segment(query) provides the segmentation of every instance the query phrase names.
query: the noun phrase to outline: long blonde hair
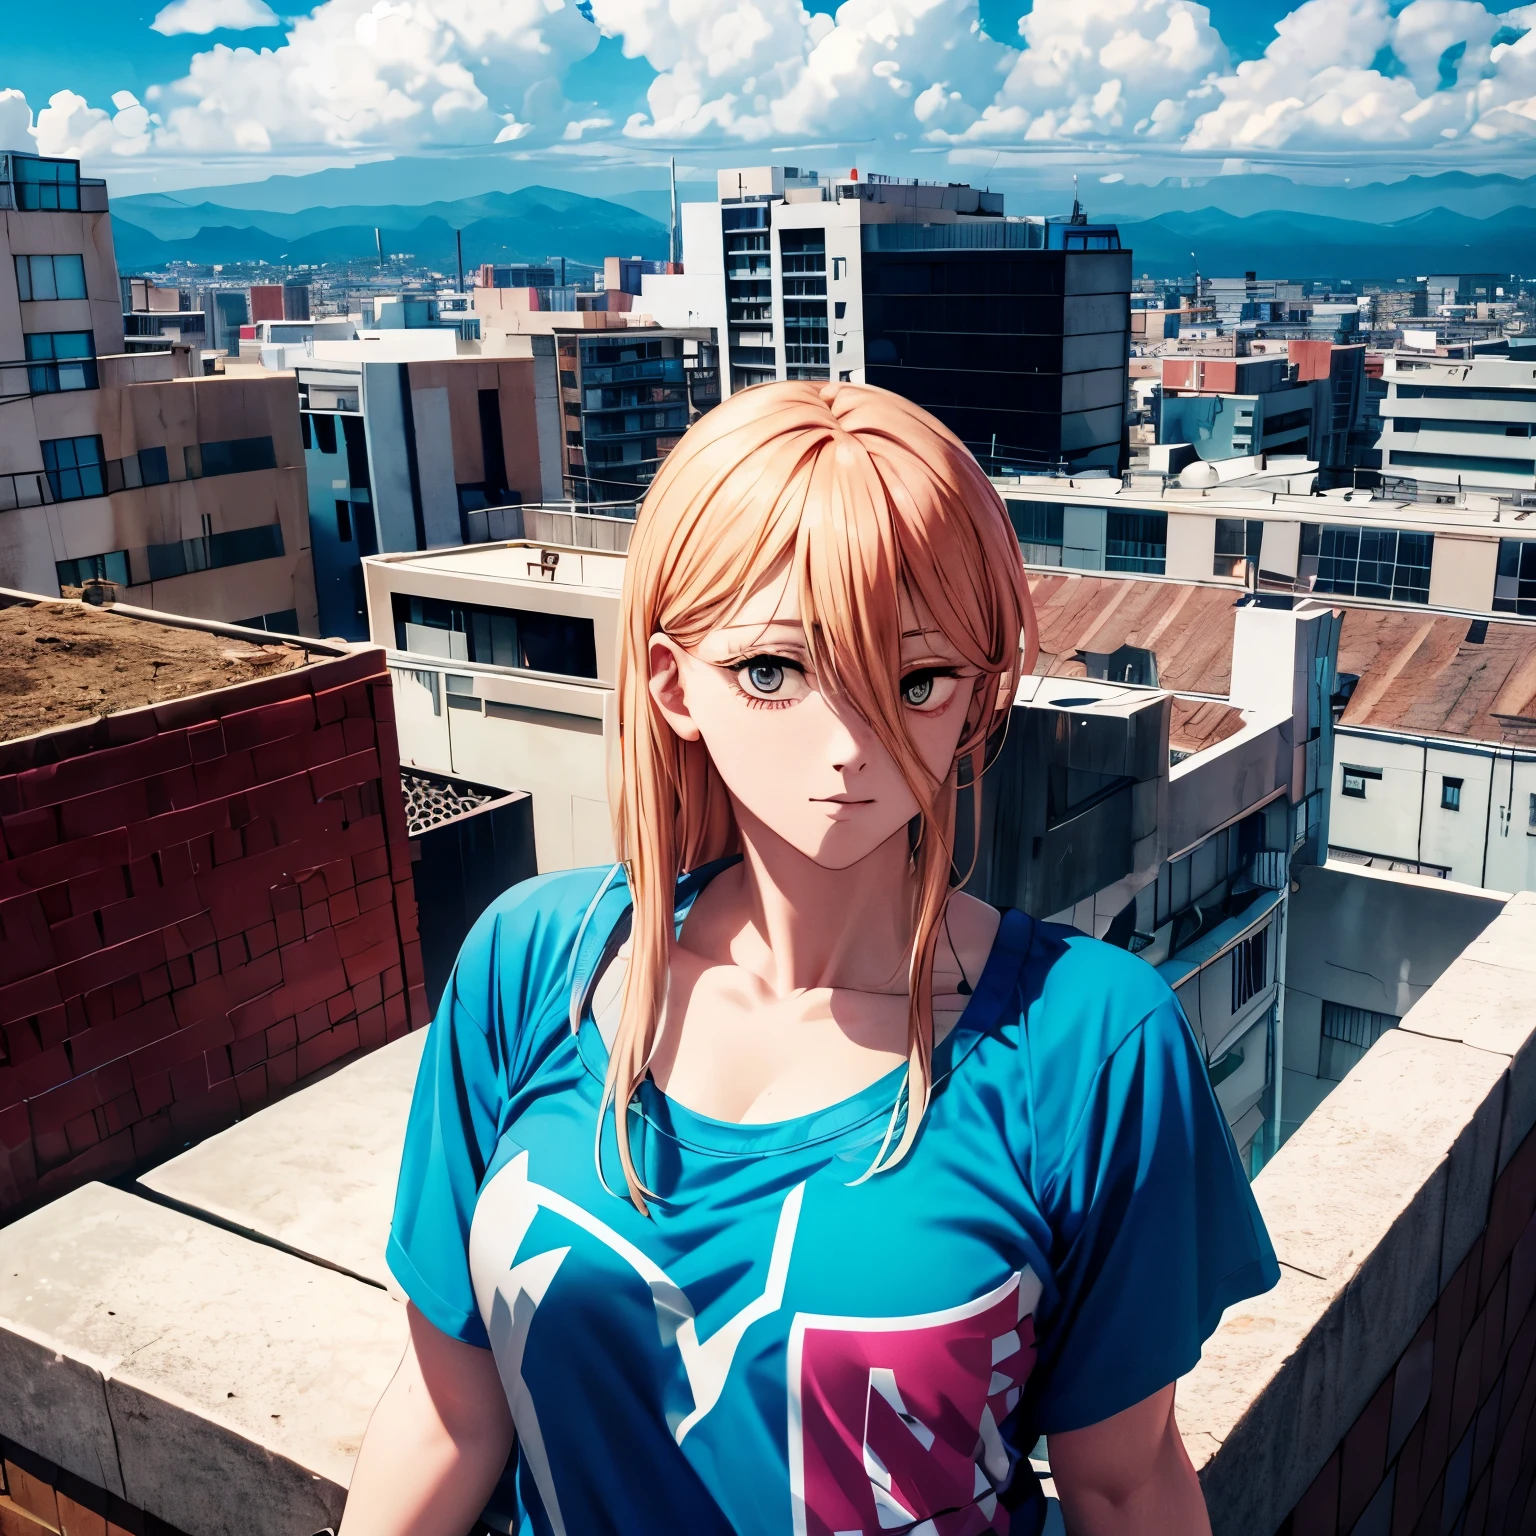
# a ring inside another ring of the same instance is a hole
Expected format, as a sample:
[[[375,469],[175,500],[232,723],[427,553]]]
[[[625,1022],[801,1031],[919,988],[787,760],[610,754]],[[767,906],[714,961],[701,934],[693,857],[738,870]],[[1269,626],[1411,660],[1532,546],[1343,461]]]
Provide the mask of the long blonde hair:
[[[688,649],[725,623],[771,572],[788,569],[797,586],[810,661],[817,675],[856,707],[897,764],[922,809],[916,844],[905,1127],[894,1149],[882,1145],[876,1169],[901,1160],[916,1137],[932,1086],[932,975],[952,866],[957,776],[966,762],[979,795],[982,750],[1036,653],[1036,630],[1018,547],[1001,500],[967,449],[932,416],[898,395],[867,385],[790,382],[761,385],[735,394],[694,425],[665,461],[644,502],[629,550],[622,596],[618,698],[621,744],[614,812],[616,842],[634,903],[631,950],[620,1019],[610,1054],[603,1109],[614,1104],[619,1155],[631,1199],[645,1213],[647,1193],[630,1154],[629,1111],[652,1056],[665,1006],[679,874],[737,850],[737,832],[728,794],[703,743],[679,739],[658,711],[648,687],[650,637],[660,631]],[[955,765],[943,780],[929,773],[906,734],[900,694],[902,586],[922,604],[968,665],[979,669]]]

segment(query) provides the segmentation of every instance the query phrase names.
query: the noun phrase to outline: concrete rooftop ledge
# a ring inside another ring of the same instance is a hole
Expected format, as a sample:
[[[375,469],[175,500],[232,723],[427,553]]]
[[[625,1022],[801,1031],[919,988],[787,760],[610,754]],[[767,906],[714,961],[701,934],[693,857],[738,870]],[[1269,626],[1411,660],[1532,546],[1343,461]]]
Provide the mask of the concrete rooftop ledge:
[[[411,1096],[427,1032],[422,1029],[390,1043],[310,1087],[221,1132],[139,1178],[139,1186],[176,1207],[387,1289],[393,1285],[384,1258]]]
[[[1206,1491],[1215,1536],[1255,1536],[1276,1531],[1302,1500],[1366,1409],[1386,1392],[1393,1412],[1382,1419],[1383,1473],[1429,1400],[1389,1389],[1399,1365],[1488,1229],[1481,1294],[1495,1286],[1491,1207],[1519,1208],[1523,1227],[1536,1197],[1526,1155],[1510,1166],[1536,1122],[1536,893],[1518,894],[1404,1018],[1373,1047],[1260,1174],[1254,1187],[1283,1269],[1278,1288],[1229,1310],[1196,1369],[1179,1386],[1179,1419]],[[1497,1262],[1505,1262],[1520,1232],[1502,1221]],[[1518,1323],[1511,1302],[1505,1349]],[[1387,1488],[1383,1519],[1392,1517],[1393,1489]]]
[[[1379,1524],[1394,1500],[1440,1498],[1493,1478],[1500,1461],[1463,1425],[1506,1420],[1520,1442],[1536,1405],[1536,1136],[1536,895],[1518,896],[1302,1126],[1254,1184],[1283,1266],[1278,1288],[1230,1310],[1179,1392],[1179,1418],[1206,1491],[1216,1536],[1268,1536],[1281,1530],[1374,1535],[1419,1524]],[[365,1422],[404,1349],[405,1318],[382,1261],[406,1111],[423,1038],[412,1034],[259,1113],[144,1176],[136,1193],[92,1183],[5,1229],[0,1279],[0,1436],[195,1536],[304,1536],[338,1519]],[[1493,1371],[1507,1357],[1510,1380],[1501,1417]],[[1324,1505],[1332,1515],[1303,1521],[1302,1510]],[[1369,1499],[1379,1523],[1356,1523]],[[1429,1471],[1401,1472],[1411,1456]]]
[[[0,1432],[29,1451],[195,1536],[303,1536],[338,1520],[367,1418],[402,1355],[406,1334],[405,1310],[381,1289],[129,1193],[91,1183],[8,1227],[0,1273]]]

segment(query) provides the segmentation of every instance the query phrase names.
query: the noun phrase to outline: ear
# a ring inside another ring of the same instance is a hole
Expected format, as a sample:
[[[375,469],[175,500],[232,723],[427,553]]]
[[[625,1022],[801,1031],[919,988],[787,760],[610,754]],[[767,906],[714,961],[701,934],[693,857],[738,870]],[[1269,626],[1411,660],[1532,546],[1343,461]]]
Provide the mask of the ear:
[[[674,640],[659,632],[652,635],[649,642],[648,657],[649,670],[648,685],[653,702],[676,734],[684,741],[698,741],[701,733],[688,708],[683,671],[688,659]]]

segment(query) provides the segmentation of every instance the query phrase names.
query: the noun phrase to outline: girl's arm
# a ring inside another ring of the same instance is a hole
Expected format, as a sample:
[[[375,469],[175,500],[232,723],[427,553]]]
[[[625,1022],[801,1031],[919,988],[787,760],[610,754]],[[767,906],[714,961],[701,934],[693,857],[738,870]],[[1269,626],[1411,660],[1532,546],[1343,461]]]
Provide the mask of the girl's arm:
[[[409,1304],[410,1337],[401,1364],[372,1414],[354,1470],[340,1536],[463,1536],[479,1516],[507,1463],[514,1437],[510,1413],[491,1351],[448,1337]]]
[[[1071,1432],[1049,1435],[1048,1446],[1051,1471],[1069,1536],[1210,1536],[1210,1525],[1200,1485],[1181,1438],[1174,1415],[1173,1384],[1101,1423]]]

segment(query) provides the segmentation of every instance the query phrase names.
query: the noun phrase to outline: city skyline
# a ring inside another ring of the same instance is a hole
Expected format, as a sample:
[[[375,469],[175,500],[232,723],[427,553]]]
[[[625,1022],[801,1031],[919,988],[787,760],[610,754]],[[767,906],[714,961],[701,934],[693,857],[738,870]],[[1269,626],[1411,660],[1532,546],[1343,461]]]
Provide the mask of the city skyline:
[[[1527,172],[1536,123],[1536,5],[1502,10],[1470,0],[1307,0],[1303,5],[1197,5],[1188,0],[1040,0],[1023,16],[996,0],[849,0],[834,11],[778,0],[688,6],[681,0],[325,0],[306,14],[285,19],[262,0],[173,0],[165,6],[108,6],[92,1],[66,57],[46,16],[17,15],[0,90],[0,146],[76,157],[125,192],[244,182],[399,156],[516,161],[536,180],[567,181],[628,165],[653,172],[675,154],[683,178],[707,178],[721,165],[788,159],[829,166],[845,161],[904,175],[1018,185],[1078,168],[1100,182],[1254,169],[1338,182],[1447,170]]]

